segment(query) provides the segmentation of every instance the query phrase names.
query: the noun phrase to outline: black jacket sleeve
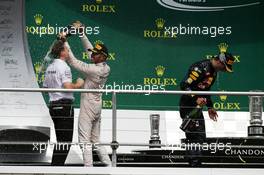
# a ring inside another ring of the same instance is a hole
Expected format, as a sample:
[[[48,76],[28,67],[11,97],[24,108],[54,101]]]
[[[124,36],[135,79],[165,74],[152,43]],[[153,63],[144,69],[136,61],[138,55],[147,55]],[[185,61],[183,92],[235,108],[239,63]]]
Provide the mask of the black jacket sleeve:
[[[213,108],[213,103],[210,95],[208,95],[207,97],[206,95],[207,102],[206,106],[209,108]]]

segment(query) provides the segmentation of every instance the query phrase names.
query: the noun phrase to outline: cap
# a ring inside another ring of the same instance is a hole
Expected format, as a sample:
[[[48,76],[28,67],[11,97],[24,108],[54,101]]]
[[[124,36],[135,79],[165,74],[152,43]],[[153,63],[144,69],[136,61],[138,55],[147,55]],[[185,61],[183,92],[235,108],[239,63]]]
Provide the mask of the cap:
[[[108,56],[108,50],[104,44],[96,44],[94,48],[93,49],[89,49],[87,50],[93,53],[98,54],[100,54],[98,53],[105,55],[107,58]]]
[[[220,53],[219,58],[219,59],[225,66],[226,71],[229,72],[233,72],[233,70],[232,66],[234,62],[235,59],[234,58],[232,54],[228,53]]]

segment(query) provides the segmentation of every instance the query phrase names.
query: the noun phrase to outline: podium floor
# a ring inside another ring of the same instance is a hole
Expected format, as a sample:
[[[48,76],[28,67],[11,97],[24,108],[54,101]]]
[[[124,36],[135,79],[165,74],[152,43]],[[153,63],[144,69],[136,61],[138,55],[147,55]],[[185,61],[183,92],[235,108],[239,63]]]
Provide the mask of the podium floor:
[[[236,168],[146,168],[126,167],[128,168],[122,167],[113,168],[111,167],[88,167],[90,168],[82,167],[58,167],[36,166],[0,166],[0,174],[9,175],[9,174],[16,175],[16,174],[23,175],[37,174],[48,175],[85,175],[83,174],[90,175],[180,175],[184,174],[193,175],[226,175],[224,174],[233,175],[252,175],[252,174],[256,175],[260,175],[264,174],[264,169],[258,169]]]

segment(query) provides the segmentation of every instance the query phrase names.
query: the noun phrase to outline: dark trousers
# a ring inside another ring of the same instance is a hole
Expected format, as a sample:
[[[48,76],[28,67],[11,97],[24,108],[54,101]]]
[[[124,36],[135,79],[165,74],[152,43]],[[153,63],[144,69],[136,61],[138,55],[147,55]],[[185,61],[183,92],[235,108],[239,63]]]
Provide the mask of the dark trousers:
[[[73,131],[74,113],[74,109],[72,104],[72,100],[66,99],[61,99],[61,100],[50,102],[49,111],[51,116],[54,123],[55,130],[58,144],[54,145],[54,147],[52,161],[51,165],[56,166],[63,166],[67,157],[68,153],[70,149],[73,135]]]
[[[196,127],[192,128],[192,130],[185,132],[186,138],[186,142],[190,144],[201,144],[205,141],[206,135],[205,126],[205,122],[204,117],[202,112],[198,112],[200,113],[196,116],[196,120],[195,122],[197,123]],[[194,101],[190,96],[184,95],[180,97],[180,115],[182,119],[185,119],[190,112],[197,107],[196,101]],[[199,164],[200,160],[200,158],[202,155],[202,150],[201,150],[193,148],[188,150],[187,151],[187,152],[189,159],[190,164]]]

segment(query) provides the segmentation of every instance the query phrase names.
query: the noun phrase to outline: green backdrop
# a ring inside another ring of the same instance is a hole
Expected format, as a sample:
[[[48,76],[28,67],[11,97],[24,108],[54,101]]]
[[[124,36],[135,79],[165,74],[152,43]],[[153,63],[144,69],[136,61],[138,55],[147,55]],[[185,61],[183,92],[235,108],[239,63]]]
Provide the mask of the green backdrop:
[[[88,36],[92,42],[99,40],[108,46],[111,55],[108,61],[111,68],[111,74],[107,83],[109,85],[117,84],[121,85],[150,86],[155,87],[163,84],[166,90],[179,90],[179,85],[191,64],[199,60],[209,58],[219,52],[218,44],[223,43],[228,45],[228,51],[237,57],[234,67],[234,74],[220,73],[218,79],[214,85],[212,90],[239,91],[247,91],[257,89],[263,90],[264,85],[262,68],[264,64],[263,52],[264,44],[264,26],[263,22],[264,12],[263,4],[245,7],[228,9],[221,11],[203,12],[181,11],[173,10],[164,7],[154,0],[51,0],[26,0],[26,22],[30,51],[39,83],[42,84],[43,78],[39,72],[38,67],[56,36],[55,34],[45,34],[41,36],[37,31],[37,27],[59,26],[64,27],[78,19],[93,31]],[[178,110],[179,95],[133,95],[119,94],[117,100],[119,109]],[[248,110],[248,97],[217,97],[213,97],[216,108],[220,110]],[[73,36],[68,39],[77,58],[89,62],[83,51],[80,40],[77,36]],[[208,0],[204,3],[200,2],[189,3],[189,1],[175,1],[184,2],[188,5],[202,5],[206,6],[229,5],[234,5],[237,3],[226,0]],[[179,29],[184,26],[186,30],[193,28],[193,34],[178,34],[173,36],[163,32],[170,27]],[[104,95],[104,108],[111,108],[111,95]],[[81,75],[72,68],[74,79]],[[254,2],[249,0],[240,0],[239,4]],[[79,106],[79,94],[75,94],[76,98],[75,103]],[[217,35],[213,32],[218,29]],[[197,32],[199,27],[200,33]]]

